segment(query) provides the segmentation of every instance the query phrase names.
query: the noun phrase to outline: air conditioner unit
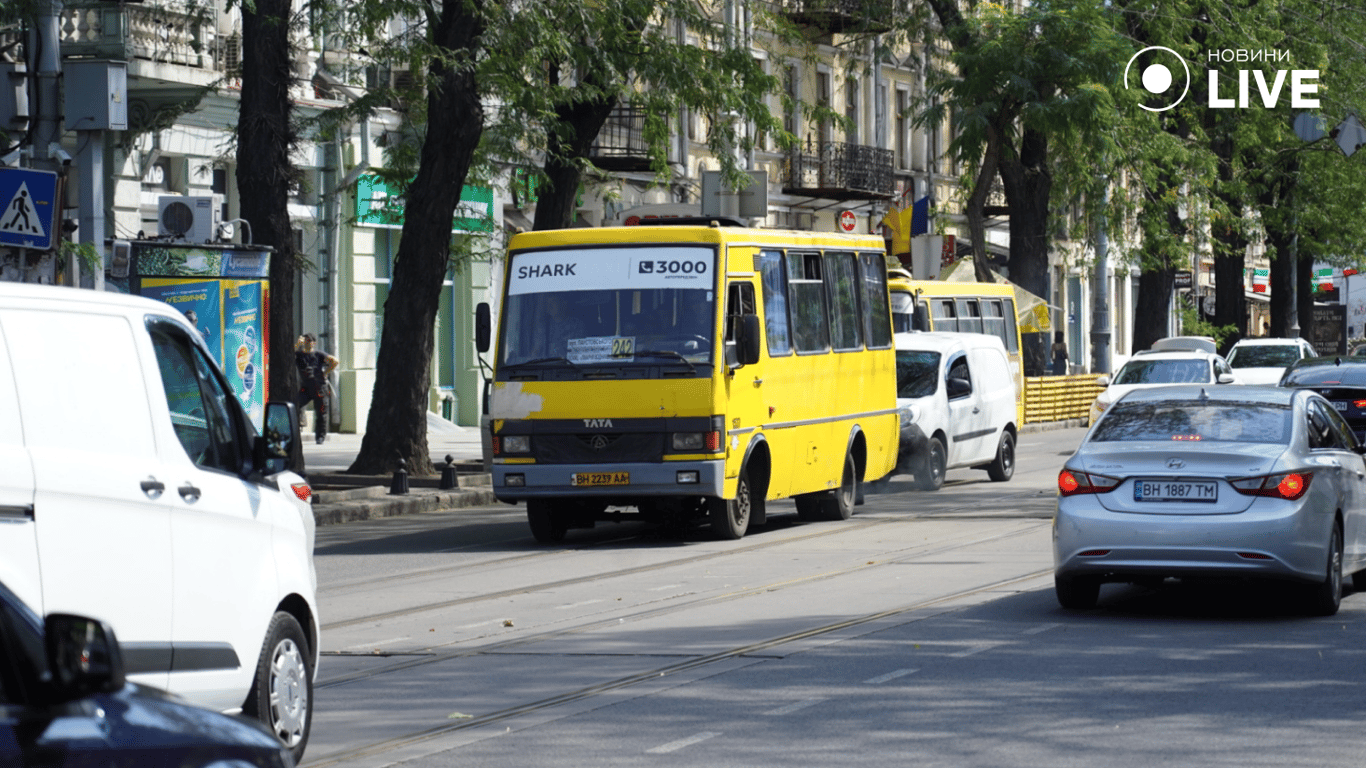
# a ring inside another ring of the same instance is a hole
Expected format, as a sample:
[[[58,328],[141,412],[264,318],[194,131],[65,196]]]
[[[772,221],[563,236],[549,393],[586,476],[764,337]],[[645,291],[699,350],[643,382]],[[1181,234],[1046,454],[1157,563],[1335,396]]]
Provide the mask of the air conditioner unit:
[[[193,243],[204,243],[212,241],[216,234],[216,227],[220,219],[218,196],[207,195],[205,196],[160,196],[158,208],[158,229],[160,235],[167,236]]]

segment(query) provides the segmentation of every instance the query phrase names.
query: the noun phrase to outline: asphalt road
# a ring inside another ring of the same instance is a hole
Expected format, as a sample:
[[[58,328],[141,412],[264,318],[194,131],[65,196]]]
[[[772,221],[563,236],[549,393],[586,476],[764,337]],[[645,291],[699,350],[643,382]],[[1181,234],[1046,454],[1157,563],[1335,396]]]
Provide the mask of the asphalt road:
[[[901,480],[866,502],[849,522],[799,523],[789,501],[770,505],[770,525],[736,542],[715,542],[702,530],[674,539],[632,522],[570,532],[563,546],[541,547],[530,536],[522,508],[503,505],[320,528],[316,552],[324,637],[313,733],[304,766],[688,766],[1153,766],[1353,766],[1363,763],[1361,675],[1366,596],[1349,595],[1336,618],[1306,619],[1274,590],[1107,585],[1096,611],[1063,612],[1053,600],[1049,541],[1056,472],[1082,435],[1081,429],[1023,435],[1014,480],[992,484],[981,471],[952,470],[941,492],[918,492]]]

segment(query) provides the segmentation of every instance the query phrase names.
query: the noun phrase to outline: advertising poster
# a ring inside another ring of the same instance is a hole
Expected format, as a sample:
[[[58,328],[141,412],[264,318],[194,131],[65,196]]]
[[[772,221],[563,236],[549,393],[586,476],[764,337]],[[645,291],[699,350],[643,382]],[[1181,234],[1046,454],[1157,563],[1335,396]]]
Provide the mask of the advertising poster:
[[[143,278],[141,295],[167,303],[179,310],[199,332],[212,354],[220,362],[224,360],[223,334],[224,316],[222,310],[220,280],[192,280],[169,278]]]
[[[224,280],[221,284],[224,325],[224,349],[223,368],[230,386],[253,423],[260,427],[264,415],[265,393],[264,317],[265,299],[264,282]]]

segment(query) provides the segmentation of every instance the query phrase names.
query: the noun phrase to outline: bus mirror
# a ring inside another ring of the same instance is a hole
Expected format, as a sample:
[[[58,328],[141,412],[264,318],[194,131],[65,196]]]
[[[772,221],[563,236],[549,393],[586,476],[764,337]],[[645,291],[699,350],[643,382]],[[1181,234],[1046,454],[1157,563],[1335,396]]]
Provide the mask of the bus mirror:
[[[914,304],[913,322],[912,326],[914,330],[921,331],[931,331],[929,317],[928,306],[918,301]]]
[[[756,364],[760,358],[760,348],[761,328],[758,316],[753,314],[741,315],[737,346],[738,361],[742,365]]]
[[[475,321],[475,332],[476,348],[479,353],[487,353],[490,347],[491,333],[491,314],[490,307],[486,302],[481,302],[476,306]]]

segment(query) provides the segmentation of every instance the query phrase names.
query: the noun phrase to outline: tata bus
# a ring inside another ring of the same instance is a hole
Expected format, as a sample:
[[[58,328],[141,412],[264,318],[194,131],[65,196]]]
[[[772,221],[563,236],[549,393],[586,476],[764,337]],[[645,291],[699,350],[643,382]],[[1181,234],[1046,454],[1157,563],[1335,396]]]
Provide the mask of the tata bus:
[[[721,539],[737,539],[766,522],[766,502],[792,497],[802,520],[848,519],[865,482],[882,478],[894,469],[898,445],[895,364],[883,240],[877,237],[756,229],[730,223],[672,219],[633,227],[569,229],[518,234],[510,240],[496,331],[490,403],[493,486],[499,500],[525,503],[530,530],[540,543],[559,542],[570,528],[592,527],[597,520],[637,517],[674,527],[705,522]],[[477,325],[480,351],[489,349],[492,323],[487,305],[480,305]]]
[[[934,280],[915,280],[902,270],[893,268],[889,275],[890,300],[894,331],[898,333],[913,331],[948,331],[982,333],[999,338],[1005,347],[1015,385],[1017,418],[1016,425],[1024,422],[1024,383],[1020,335],[1014,286],[1008,283],[989,283]]]

